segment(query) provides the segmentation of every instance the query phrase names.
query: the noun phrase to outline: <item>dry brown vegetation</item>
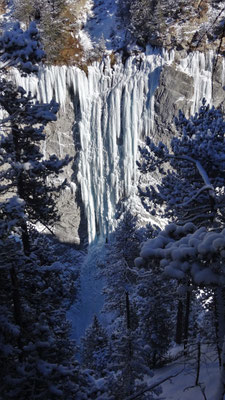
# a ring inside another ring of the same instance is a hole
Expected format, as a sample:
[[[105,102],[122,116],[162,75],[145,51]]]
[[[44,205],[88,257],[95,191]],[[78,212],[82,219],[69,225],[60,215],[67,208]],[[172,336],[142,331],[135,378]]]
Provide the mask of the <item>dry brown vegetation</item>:
[[[54,65],[75,65],[79,67],[87,72],[87,68],[84,55],[84,50],[79,40],[78,35],[78,31],[80,27],[77,21],[86,4],[87,0],[81,0],[73,5],[65,6],[60,16],[63,21],[64,25],[59,39],[60,43],[60,48],[58,53],[54,60]]]
[[[77,21],[78,17],[83,11],[88,0],[81,0],[73,6],[75,7],[65,7],[62,13],[61,17],[64,22],[64,27],[60,38],[61,42],[60,50],[57,56],[54,60],[54,64],[59,65],[73,65],[77,66],[83,70],[87,75],[88,71],[88,66],[92,64],[95,61],[101,61],[103,54],[100,49],[96,48],[96,51],[93,51],[92,54],[87,55],[83,47],[80,42],[78,32],[80,27]],[[112,55],[111,63],[112,65],[116,62],[112,59],[116,56]]]
[[[4,0],[0,0],[0,15],[4,14],[6,10],[6,1]]]

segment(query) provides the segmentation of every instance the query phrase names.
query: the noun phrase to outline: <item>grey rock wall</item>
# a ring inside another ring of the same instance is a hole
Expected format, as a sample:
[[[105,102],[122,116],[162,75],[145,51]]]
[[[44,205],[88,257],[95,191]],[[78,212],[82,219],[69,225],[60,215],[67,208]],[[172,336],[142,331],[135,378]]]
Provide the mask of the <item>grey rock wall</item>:
[[[81,246],[84,244],[88,237],[87,230],[87,223],[81,194],[80,185],[77,178],[78,170],[80,142],[79,137],[79,124],[80,120],[79,109],[79,100],[76,93],[70,93],[65,105],[59,114],[58,121],[49,128],[47,140],[46,153],[54,153],[63,158],[67,154],[73,157],[73,160],[65,172],[64,177],[68,179],[68,187],[63,193],[58,202],[58,206],[61,217],[61,221],[55,226],[55,231],[59,239],[64,242],[74,243]],[[196,88],[196,81],[195,77],[190,75],[190,70],[182,70],[177,67],[179,62],[179,53],[175,61],[169,64],[162,66],[158,85],[154,93],[154,127],[151,133],[156,139],[169,142],[170,137],[176,132],[173,123],[174,117],[180,109],[188,116],[193,112],[193,104]],[[224,63],[221,56],[213,68],[213,72],[212,92],[212,98],[209,100],[217,107],[225,108],[225,93],[223,87],[223,77]],[[143,132],[139,132],[140,138],[143,138]],[[148,97],[148,93],[143,93],[144,96]],[[109,114],[115,112],[115,110],[109,111]],[[206,69],[210,67],[206,62]],[[101,116],[105,119],[105,115]],[[201,87],[199,91],[201,94]]]
[[[186,74],[181,71],[176,70],[173,66],[164,66],[161,73],[159,85],[155,93],[155,102],[154,106],[155,110],[155,131],[157,132],[157,136],[162,141],[166,140],[168,141],[171,136],[173,129],[173,120],[175,115],[177,115],[179,110],[183,110],[186,114],[190,114],[193,100],[194,90],[194,82],[193,77]]]
[[[77,158],[79,155],[77,139],[74,131],[75,123],[74,107],[72,103],[68,101],[64,108],[59,111],[57,121],[48,125],[46,132],[47,133],[45,151],[45,155],[48,159],[49,154],[56,154],[61,160],[68,154],[72,159],[69,165],[64,169],[64,173],[58,177],[60,181],[67,179],[67,185],[57,200],[57,206],[60,219],[54,227],[54,232],[59,240],[63,242],[70,243],[80,246],[84,245],[87,235],[87,224],[82,204],[80,190],[80,186],[76,179],[78,171]]]

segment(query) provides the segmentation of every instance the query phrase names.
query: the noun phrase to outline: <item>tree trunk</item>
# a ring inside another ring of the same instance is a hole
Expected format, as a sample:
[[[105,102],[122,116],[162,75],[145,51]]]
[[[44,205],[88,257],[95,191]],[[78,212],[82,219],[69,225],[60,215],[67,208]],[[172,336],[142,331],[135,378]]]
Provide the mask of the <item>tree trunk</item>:
[[[21,223],[22,237],[22,241],[25,255],[29,256],[31,251],[28,231],[26,221],[23,219]],[[12,124],[12,133],[14,146],[15,150],[16,160],[17,162],[21,162],[21,151],[19,142],[18,137],[19,128],[16,124]],[[22,174],[23,173],[19,172],[17,178],[17,188],[18,194],[21,199],[25,199],[24,192],[24,187]]]
[[[22,361],[23,357],[23,353],[22,348],[23,348],[22,343],[22,330],[23,326],[22,321],[22,317],[21,304],[19,290],[18,282],[15,268],[13,265],[10,271],[10,275],[12,286],[12,298],[14,310],[14,316],[15,322],[20,328],[20,335],[19,333],[17,344],[18,342],[18,349],[20,350],[19,357],[19,361]]]
[[[220,378],[219,385],[215,398],[215,400],[222,400],[224,399],[225,389],[225,336],[224,338],[222,350],[222,354],[221,361],[222,361],[220,373]]]
[[[23,245],[24,253],[27,256],[29,256],[31,252],[30,244],[29,235],[27,227],[26,221],[23,220],[21,223],[22,237],[21,236]]]
[[[14,313],[14,318],[17,325],[20,326],[22,325],[22,321],[21,306],[19,291],[17,277],[16,273],[15,268],[13,265],[12,268],[10,270],[10,274],[12,286],[13,299]]]
[[[186,297],[186,308],[185,312],[184,329],[184,352],[186,353],[187,344],[188,340],[189,326],[190,306],[191,302],[191,293],[189,289],[190,284],[189,283]]]
[[[130,306],[129,295],[127,291],[126,294],[126,316],[127,328],[129,331],[131,327],[130,314]]]
[[[221,350],[219,346],[219,331],[218,320],[217,303],[215,293],[214,295],[214,313],[215,323],[214,321],[215,329],[216,343],[217,353],[218,355],[219,365],[221,368]]]
[[[176,326],[176,335],[175,340],[177,344],[181,344],[182,343],[183,329],[183,304],[181,300],[179,300],[178,303],[177,315]]]
[[[224,339],[225,331],[225,288],[221,287],[217,287],[215,290],[215,302],[216,308],[215,306],[216,312],[216,322],[218,325],[218,344],[220,351],[222,351]]]
[[[201,344],[199,340],[197,347],[197,370],[195,384],[196,386],[199,385],[199,377],[200,373],[201,357]]]
[[[132,383],[132,367],[131,367],[133,355],[132,348],[131,330],[130,311],[130,305],[129,294],[130,293],[126,292],[126,322],[127,334],[126,332],[127,340],[127,347],[128,351],[126,364],[125,371],[124,382],[126,389],[125,388],[126,396],[132,394],[133,381]]]

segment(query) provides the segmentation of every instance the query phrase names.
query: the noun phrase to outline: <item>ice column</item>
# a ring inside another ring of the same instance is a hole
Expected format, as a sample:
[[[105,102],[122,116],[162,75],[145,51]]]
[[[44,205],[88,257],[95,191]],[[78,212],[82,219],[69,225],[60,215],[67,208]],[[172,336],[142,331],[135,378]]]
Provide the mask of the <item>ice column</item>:
[[[213,64],[214,52],[210,51],[206,53],[202,53],[197,51],[190,54],[185,58],[181,60],[179,67],[184,73],[188,74],[193,77],[194,81],[194,92],[192,109],[192,113],[196,112],[201,104],[202,99],[206,98],[207,102],[211,105],[212,101],[212,82]]]
[[[109,58],[100,64],[96,63],[89,67],[87,73],[75,67],[50,67],[42,69],[38,78],[21,78],[15,74],[19,83],[32,92],[36,94],[41,101],[49,101],[54,97],[60,104],[62,109],[66,114],[68,101],[75,105],[74,114],[78,108],[79,112],[75,116],[77,132],[80,138],[79,162],[77,176],[81,189],[81,194],[88,223],[89,242],[93,243],[98,236],[104,238],[115,226],[115,213],[117,204],[120,200],[132,197],[136,191],[137,181],[136,170],[137,150],[138,144],[143,134],[149,134],[153,131],[154,119],[154,93],[159,81],[161,66],[175,62],[174,52],[169,53],[165,51],[155,50],[149,47],[146,52],[128,58],[125,65],[119,59],[111,69]],[[193,76],[194,82],[193,112],[197,109],[202,98],[206,97],[207,101],[211,103],[211,89],[212,65],[213,53],[205,54],[196,52],[177,62],[176,67],[185,73]]]
[[[153,125],[154,115],[154,91],[157,86],[161,67],[165,59],[159,50],[148,50],[148,55],[141,54],[137,57],[130,57],[124,66],[120,60],[111,68],[109,58],[102,64],[96,63],[88,68],[88,74],[75,67],[53,67],[42,69],[38,78],[22,78],[16,75],[17,80],[26,90],[36,94],[40,101],[48,102],[54,97],[60,104],[63,110],[67,113],[66,106],[68,100],[79,105],[79,115],[75,115],[76,125],[80,139],[81,148],[79,152],[79,170],[77,176],[81,189],[82,198],[88,222],[89,243],[95,241],[96,237],[104,237],[114,229],[116,205],[122,199],[126,199],[133,195],[136,189],[136,170],[137,148],[138,141],[142,132],[150,132]],[[70,98],[72,93],[75,98]]]

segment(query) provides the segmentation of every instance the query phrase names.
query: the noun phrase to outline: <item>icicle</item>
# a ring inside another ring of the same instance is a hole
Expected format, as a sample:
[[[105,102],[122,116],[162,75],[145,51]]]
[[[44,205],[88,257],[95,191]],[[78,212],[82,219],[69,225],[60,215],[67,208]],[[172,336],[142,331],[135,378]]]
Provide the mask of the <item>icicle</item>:
[[[212,82],[213,64],[213,60],[214,54],[212,50],[205,54],[197,51],[189,54],[186,58],[182,59],[178,68],[182,70],[184,73],[188,74],[193,77],[194,81],[194,89],[193,104],[191,112],[193,113],[197,111],[201,103],[203,98],[206,98],[207,102],[212,106]]]
[[[223,56],[222,61],[222,86],[225,91],[225,59]]]

